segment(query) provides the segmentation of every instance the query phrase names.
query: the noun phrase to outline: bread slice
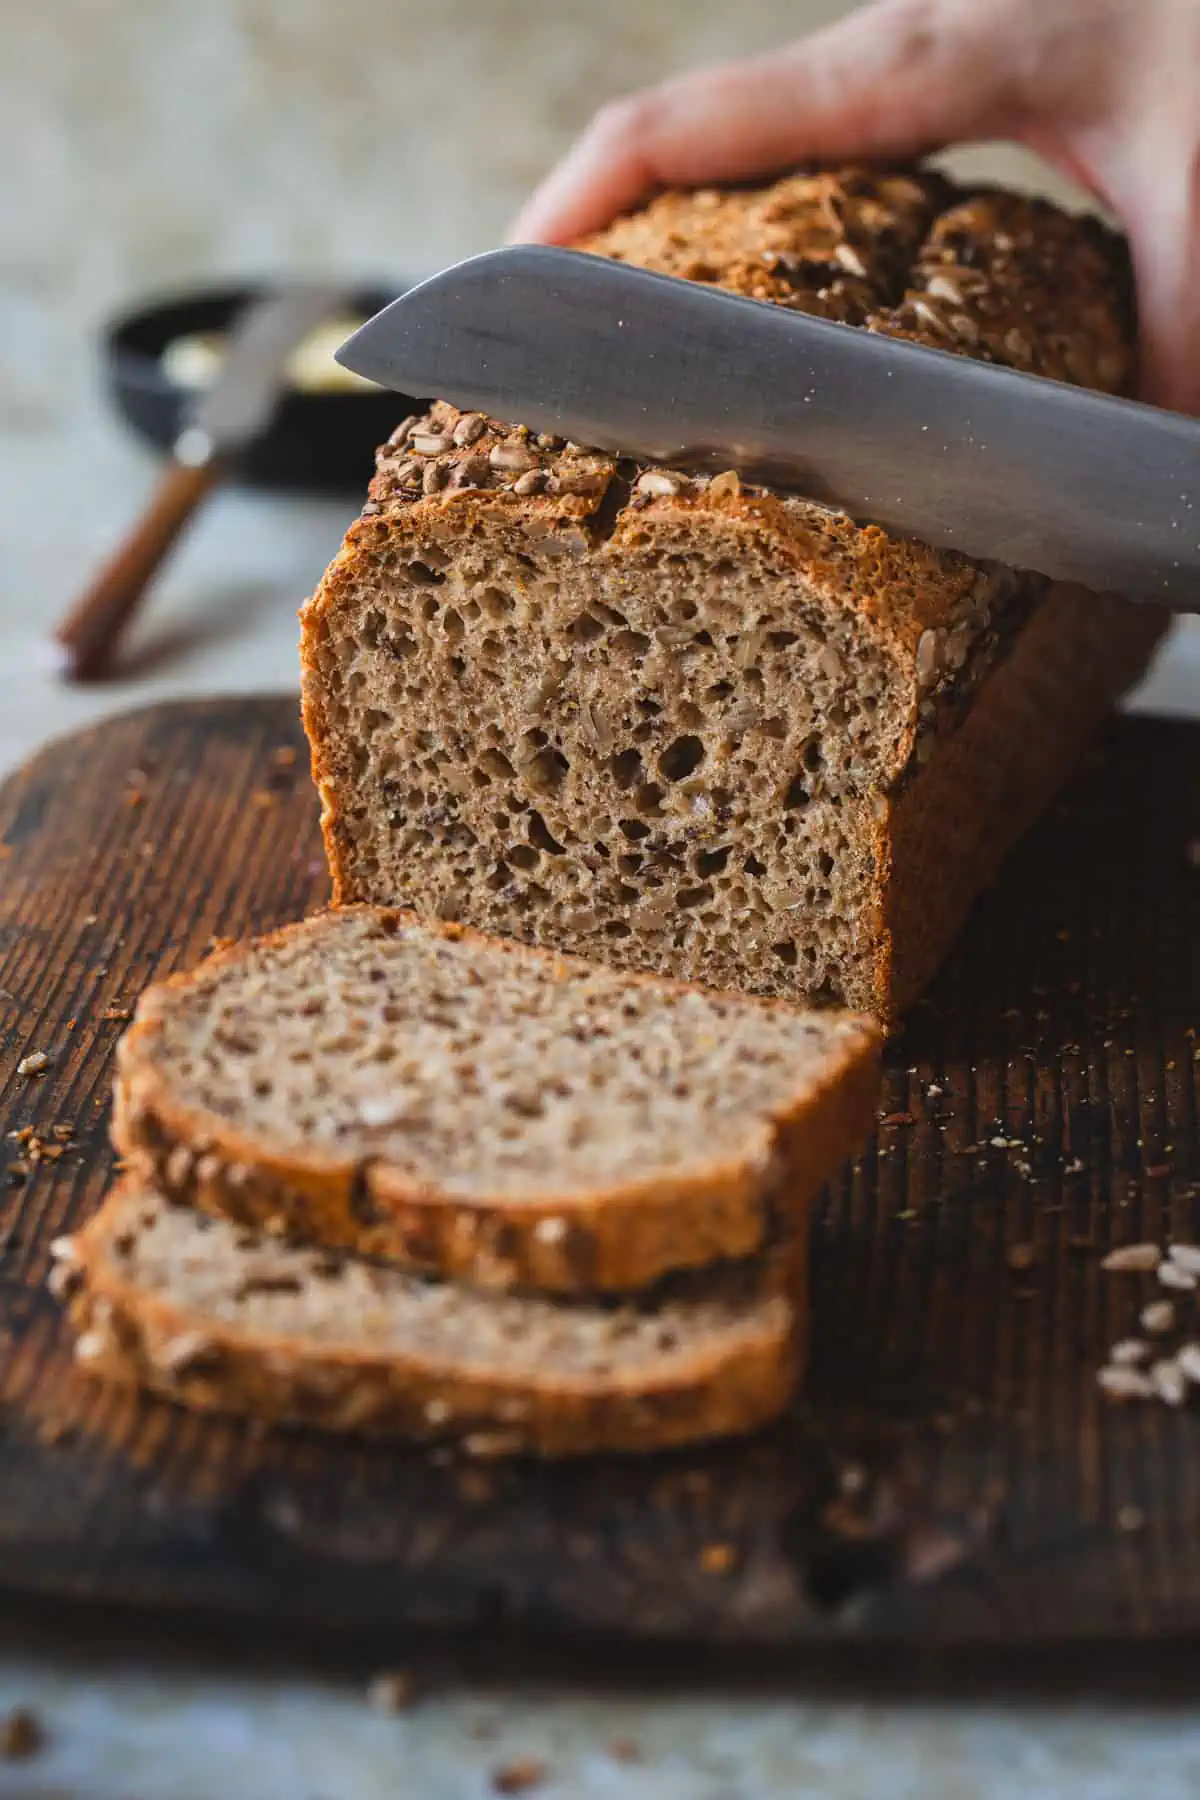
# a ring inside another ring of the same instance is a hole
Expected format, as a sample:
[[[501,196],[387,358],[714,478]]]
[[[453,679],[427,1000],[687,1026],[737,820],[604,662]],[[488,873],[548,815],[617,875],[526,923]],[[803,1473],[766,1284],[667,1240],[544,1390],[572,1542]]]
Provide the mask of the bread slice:
[[[97,1374],[141,1385],[187,1406],[343,1432],[459,1440],[473,1453],[563,1456],[593,1451],[642,1451],[753,1430],[784,1410],[798,1377],[803,1240],[750,1264],[681,1278],[657,1294],[633,1303],[574,1302],[490,1293],[277,1241],[175,1205],[134,1179],[126,1177],[78,1237],[58,1242],[54,1288],[69,1297],[80,1363]]]
[[[168,1196],[277,1232],[487,1284],[567,1293],[644,1288],[668,1271],[756,1253],[870,1134],[878,1082],[879,1033],[871,1023],[631,976],[383,909],[354,908],[331,912],[214,956],[194,972],[147,991],[118,1053],[113,1139],[131,1163]]]
[[[394,903],[544,945],[728,989],[865,1008],[890,1021],[923,988],[1003,854],[1062,783],[1118,695],[1140,676],[1166,625],[1162,614],[901,540],[805,501],[744,484],[733,469],[711,479],[630,462],[441,404],[402,425],[381,453],[370,499],[303,615],[303,703],[337,900]],[[842,170],[730,194],[667,195],[585,247],[741,293],[1043,374],[1119,390],[1131,364],[1128,270],[1123,245],[1096,225],[1014,195],[959,193],[939,178]]]

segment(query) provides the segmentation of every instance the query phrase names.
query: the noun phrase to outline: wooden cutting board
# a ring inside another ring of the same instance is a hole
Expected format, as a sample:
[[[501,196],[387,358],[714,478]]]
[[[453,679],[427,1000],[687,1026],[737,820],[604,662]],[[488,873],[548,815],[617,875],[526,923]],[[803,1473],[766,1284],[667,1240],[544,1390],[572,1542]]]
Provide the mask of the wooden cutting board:
[[[441,1454],[247,1430],[106,1390],[75,1372],[59,1309],[44,1290],[50,1240],[91,1213],[111,1173],[106,1127],[111,1051],[145,982],[195,960],[216,937],[266,928],[322,901],[327,889],[294,700],[253,698],[152,708],[59,743],[29,763],[0,791],[0,1075],[8,1170],[0,1204],[0,1585],[69,1596],[371,1626],[506,1619],[534,1627],[758,1645],[840,1637],[1001,1642],[1168,1634],[1200,1628],[1200,1411],[1104,1402],[1094,1380],[1110,1342],[1131,1330],[1154,1279],[1101,1270],[1110,1242],[1200,1234],[1196,1027],[1200,1024],[1200,726],[1124,720],[1105,754],[1011,861],[936,989],[891,1051],[877,1147],[824,1199],[815,1224],[813,1352],[804,1401],[784,1426],[756,1442],[644,1461],[474,1467]],[[53,1059],[44,1076],[20,1077],[17,1063],[39,1049]],[[1179,1295],[1185,1332],[1200,1307]]]

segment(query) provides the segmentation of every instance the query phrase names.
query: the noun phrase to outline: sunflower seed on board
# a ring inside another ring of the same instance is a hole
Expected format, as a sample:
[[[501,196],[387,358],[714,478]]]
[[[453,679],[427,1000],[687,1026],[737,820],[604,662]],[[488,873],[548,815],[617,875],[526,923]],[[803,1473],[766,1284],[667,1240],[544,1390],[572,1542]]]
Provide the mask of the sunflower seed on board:
[[[1150,1346],[1141,1339],[1128,1338],[1119,1341],[1112,1346],[1109,1352],[1109,1360],[1112,1365],[1123,1367],[1133,1366],[1143,1361],[1149,1353]]]
[[[1182,1268],[1175,1263],[1164,1260],[1158,1267],[1157,1276],[1161,1285],[1174,1290],[1183,1291],[1194,1291],[1197,1287],[1198,1276]]]
[[[1101,1266],[1105,1271],[1114,1272],[1154,1271],[1162,1259],[1162,1252],[1157,1244],[1144,1242],[1122,1246],[1110,1252],[1104,1259]]]
[[[1143,1329],[1155,1335],[1160,1335],[1169,1331],[1173,1328],[1175,1320],[1175,1306],[1170,1300],[1159,1300],[1147,1304],[1140,1312],[1140,1323]]]
[[[1185,1243],[1174,1243],[1169,1247],[1168,1256],[1173,1264],[1188,1273],[1200,1276],[1200,1245]]]
[[[1182,1370],[1175,1359],[1165,1359],[1154,1363],[1149,1372],[1150,1378],[1159,1397],[1168,1405],[1177,1406],[1183,1403],[1187,1393],[1187,1380]]]
[[[1157,1391],[1148,1376],[1133,1368],[1120,1366],[1108,1365],[1097,1371],[1097,1383],[1106,1393],[1115,1398],[1153,1398]]]
[[[1187,1380],[1195,1384],[1200,1384],[1200,1343],[1190,1342],[1181,1346],[1176,1354],[1175,1360]]]

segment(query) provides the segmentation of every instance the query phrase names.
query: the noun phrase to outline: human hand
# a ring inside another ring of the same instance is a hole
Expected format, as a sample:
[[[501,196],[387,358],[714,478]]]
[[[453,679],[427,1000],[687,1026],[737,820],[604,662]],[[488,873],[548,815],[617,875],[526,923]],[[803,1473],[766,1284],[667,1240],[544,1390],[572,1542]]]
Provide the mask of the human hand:
[[[689,73],[602,108],[574,146],[529,201],[513,228],[514,239],[568,242],[602,226],[661,187],[747,180],[805,162],[909,159],[959,142],[1001,139],[1024,143],[1118,214],[1130,239],[1137,285],[1143,395],[1160,404],[1200,414],[1200,0],[877,0],[829,27],[769,55]]]

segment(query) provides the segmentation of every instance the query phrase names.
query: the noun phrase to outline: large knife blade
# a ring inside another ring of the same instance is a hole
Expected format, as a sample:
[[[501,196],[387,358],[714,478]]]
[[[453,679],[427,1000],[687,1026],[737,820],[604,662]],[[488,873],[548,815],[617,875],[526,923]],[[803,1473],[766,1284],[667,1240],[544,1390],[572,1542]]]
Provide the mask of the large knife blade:
[[[337,353],[345,367],[388,388],[437,398],[611,451],[693,470],[735,468],[748,478],[799,493],[927,543],[1187,610],[1200,611],[1200,421],[824,320],[582,253],[519,245],[471,258],[416,286],[360,329]]]

